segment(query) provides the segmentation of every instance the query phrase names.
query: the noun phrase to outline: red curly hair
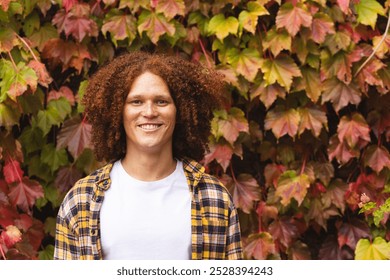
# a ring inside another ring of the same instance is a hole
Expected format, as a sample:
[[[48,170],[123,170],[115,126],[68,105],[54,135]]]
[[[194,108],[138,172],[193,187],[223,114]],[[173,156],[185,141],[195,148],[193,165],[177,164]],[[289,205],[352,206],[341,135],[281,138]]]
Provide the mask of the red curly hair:
[[[208,137],[210,133],[210,122],[213,116],[212,111],[221,106],[221,95],[224,89],[224,83],[221,76],[215,71],[205,68],[201,65],[189,62],[177,56],[169,56],[158,54],[152,54],[138,51],[124,54],[119,56],[97,71],[90,79],[82,101],[88,121],[92,126],[92,142],[97,159],[111,161],[123,158],[126,151],[126,137],[123,125],[123,111],[125,100],[135,79],[145,72],[150,72],[161,77],[166,83],[177,109],[176,124],[173,136],[173,157],[178,158],[188,157],[200,161],[208,149]]]

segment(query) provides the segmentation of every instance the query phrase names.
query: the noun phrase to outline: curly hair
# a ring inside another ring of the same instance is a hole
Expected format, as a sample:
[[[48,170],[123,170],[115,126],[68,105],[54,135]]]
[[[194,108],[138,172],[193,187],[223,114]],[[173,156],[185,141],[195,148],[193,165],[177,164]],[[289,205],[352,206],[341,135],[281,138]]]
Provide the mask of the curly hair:
[[[92,127],[92,142],[97,160],[111,161],[123,158],[126,151],[126,136],[123,124],[123,110],[126,98],[135,79],[145,72],[150,72],[161,77],[166,83],[173,99],[177,110],[176,119],[176,124],[173,135],[173,157],[178,158],[188,157],[200,161],[208,149],[208,138],[210,134],[210,122],[213,116],[212,111],[221,106],[221,98],[224,88],[222,76],[213,70],[205,68],[200,64],[191,63],[177,56],[170,56],[159,54],[152,54],[139,51],[124,54],[119,56],[98,70],[90,79],[82,102],[85,106],[85,111],[88,120]]]

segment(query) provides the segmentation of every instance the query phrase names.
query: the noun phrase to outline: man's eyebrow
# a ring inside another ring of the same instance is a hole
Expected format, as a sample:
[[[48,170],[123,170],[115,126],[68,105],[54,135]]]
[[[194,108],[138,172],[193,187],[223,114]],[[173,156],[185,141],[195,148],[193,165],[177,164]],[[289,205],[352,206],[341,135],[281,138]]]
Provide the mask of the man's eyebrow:
[[[140,94],[130,95],[130,93],[127,97],[127,99],[131,98],[132,99],[141,99],[145,97],[144,95]],[[156,99],[162,98],[164,99],[169,98],[173,98],[169,95],[170,96],[166,95],[164,95],[158,94],[160,95],[156,95],[152,97]]]

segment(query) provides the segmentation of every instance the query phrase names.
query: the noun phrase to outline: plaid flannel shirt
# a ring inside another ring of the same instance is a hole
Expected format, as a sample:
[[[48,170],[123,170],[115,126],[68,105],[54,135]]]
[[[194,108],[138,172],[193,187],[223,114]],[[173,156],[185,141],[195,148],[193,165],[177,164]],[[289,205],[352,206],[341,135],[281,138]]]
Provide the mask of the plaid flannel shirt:
[[[240,230],[237,212],[232,202],[231,196],[221,182],[214,177],[205,173],[205,168],[194,160],[183,159],[183,167],[192,196],[191,208],[192,242],[192,259],[243,259]],[[74,187],[69,191],[61,205],[57,218],[54,259],[83,259],[90,260],[103,258],[100,235],[99,221],[100,211],[104,198],[105,191],[109,188],[111,183],[109,175],[113,164],[109,163],[76,183]]]

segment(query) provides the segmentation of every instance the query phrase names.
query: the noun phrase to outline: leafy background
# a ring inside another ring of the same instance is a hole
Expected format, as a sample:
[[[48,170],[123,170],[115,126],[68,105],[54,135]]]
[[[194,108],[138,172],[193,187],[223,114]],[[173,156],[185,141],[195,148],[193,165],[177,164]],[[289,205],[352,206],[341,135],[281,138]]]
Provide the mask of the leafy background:
[[[94,159],[90,144],[90,126],[80,103],[89,77],[96,69],[122,51],[139,49],[172,53],[216,69],[224,74],[229,87],[224,109],[214,112],[210,152],[205,157],[204,162],[209,172],[219,177],[229,187],[239,211],[246,259],[390,259],[389,200],[390,78],[389,59],[390,39],[387,30],[390,1],[362,0],[261,0],[257,1],[221,0],[208,1],[190,0],[0,0],[0,259],[52,259],[56,213],[65,194],[75,181],[103,164]]]

